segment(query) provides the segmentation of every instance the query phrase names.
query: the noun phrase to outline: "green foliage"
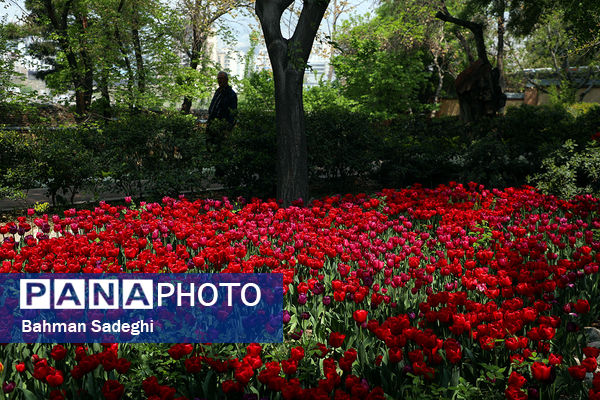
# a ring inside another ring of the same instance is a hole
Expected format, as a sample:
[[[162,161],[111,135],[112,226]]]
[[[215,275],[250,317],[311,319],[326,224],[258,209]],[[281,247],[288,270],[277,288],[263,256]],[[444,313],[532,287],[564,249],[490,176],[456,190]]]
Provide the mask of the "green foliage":
[[[251,111],[275,111],[274,82],[272,72],[265,70],[261,70],[261,71],[248,73],[248,76],[241,80],[241,89],[238,95],[239,99],[239,108]]]
[[[34,104],[30,103],[26,103],[19,101],[10,101],[8,102],[0,102],[0,124],[11,126],[23,126],[40,123],[44,121],[43,112],[41,109]]]
[[[551,84],[548,91],[552,104],[569,105],[583,100],[583,95],[577,95],[578,90],[587,88],[592,81],[596,80],[598,76],[597,69],[598,51],[577,51],[577,40],[572,36],[564,10],[559,9],[549,12],[541,18],[540,22],[532,32],[523,39],[524,46],[521,64],[530,68],[542,68],[534,74],[529,73],[529,79],[536,83],[543,80]]]
[[[36,161],[37,145],[34,137],[28,134],[24,134],[14,131],[4,131],[0,130],[0,159],[2,159],[2,164],[0,176],[0,197],[18,197],[22,196],[24,190],[39,185],[38,179],[41,171]]]
[[[72,203],[76,194],[84,188],[97,195],[100,191],[117,189],[129,195],[159,198],[165,195],[175,195],[201,187],[205,169],[209,167],[205,159],[205,140],[192,116],[147,114],[126,115],[105,125],[93,124],[81,124],[76,126],[56,128],[37,126],[32,129],[32,134],[15,131],[0,131],[0,156],[3,161],[3,172],[0,176],[0,188],[5,195],[17,195],[28,188],[46,187],[54,203]]]
[[[186,67],[180,66],[174,67],[169,71],[166,66],[164,72],[169,74],[170,78],[164,79],[157,85],[156,106],[160,107],[164,105],[168,105],[172,109],[179,105],[178,102],[183,96],[188,97],[198,101],[209,103],[211,94],[219,68],[204,60],[203,64],[196,70]]]
[[[309,152],[309,178],[314,187],[324,184],[335,190],[352,191],[356,182],[371,182],[380,187],[403,187],[417,182],[430,187],[451,181],[466,183],[472,181],[493,187],[520,186],[529,181],[545,191],[568,197],[574,193],[599,192],[600,154],[596,142],[588,144],[590,137],[600,130],[600,106],[576,117],[562,107],[511,107],[505,116],[493,119],[483,119],[476,124],[464,125],[455,118],[430,118],[423,116],[402,116],[393,120],[382,119],[334,106],[307,113],[306,128]],[[214,171],[211,180],[223,183],[230,194],[266,197],[274,196],[276,184],[276,130],[274,113],[241,108],[233,131],[223,126],[220,144],[207,153],[204,133],[191,117],[174,114],[141,114],[126,115],[102,125],[85,125],[62,129],[36,128],[33,134],[10,131],[0,133],[0,155],[3,161],[3,172],[0,176],[0,188],[11,189],[11,194],[44,184],[57,200],[69,201],[82,188],[95,191],[117,189],[128,195],[154,197],[177,194],[202,187],[204,179]]]
[[[358,110],[385,117],[411,112],[420,112],[428,107],[420,101],[419,95],[427,84],[430,74],[425,67],[425,53],[414,45],[423,40],[424,28],[410,17],[410,10],[403,12],[399,11],[391,15],[380,15],[368,21],[358,20],[344,26],[343,31],[336,39],[340,48],[340,54],[332,59],[338,79],[343,82],[343,92],[350,99],[356,102]]]
[[[579,48],[587,50],[593,50],[598,51],[600,35],[598,32],[598,27],[600,24],[600,4],[594,0],[581,0],[576,2],[565,0],[555,0],[552,6],[561,8],[565,14],[570,32],[572,36],[577,42]],[[551,0],[545,0],[546,3]]]
[[[600,107],[597,103],[585,103],[579,102],[581,103],[574,103],[568,106],[567,110],[573,117],[578,118],[583,116],[590,112],[598,112]]]
[[[550,152],[561,144],[564,139],[570,135],[575,136],[577,123],[564,108],[556,106],[544,106],[540,107],[523,106],[508,109],[506,114],[503,118],[484,120],[466,129],[467,138],[465,145],[465,149],[459,181],[468,181],[483,182],[487,185],[496,187],[519,186],[525,183],[527,175],[538,171],[542,161]]]
[[[237,124],[230,133],[225,129],[220,129],[223,134],[222,145],[211,157],[219,176],[216,177],[222,180],[227,187],[233,188],[239,194],[250,197],[254,196],[265,198],[274,196],[276,185],[276,138],[275,115],[272,111],[258,111],[251,109],[238,109]]]
[[[368,175],[377,169],[377,158],[376,149],[380,148],[379,138],[376,134],[371,120],[367,114],[360,113],[344,112],[338,108],[332,108],[316,111],[307,114],[306,121],[309,161],[309,177],[313,182],[323,178],[340,182],[342,185],[347,184],[349,180]]]
[[[205,143],[192,117],[176,114],[163,114],[143,113],[123,117],[106,125],[103,130],[104,150],[102,154],[104,161],[103,176],[114,182],[117,187],[129,195],[141,196],[145,194],[154,197],[178,194],[185,190],[191,190],[199,185],[202,177],[202,164],[205,154]]]
[[[562,79],[559,85],[553,85],[548,88],[549,100],[550,100],[549,104],[557,106],[569,106],[575,102],[575,96],[578,88],[572,86],[568,80]]]
[[[375,133],[375,128],[368,115],[333,109],[310,112],[306,116],[306,128],[309,153],[309,178],[313,184],[324,180],[330,183],[338,183],[341,187],[350,183],[357,177],[369,175],[377,169],[377,155],[375,151],[380,148],[379,138]],[[221,149],[212,156],[217,169],[223,176],[216,176],[237,194],[248,196],[274,197],[276,185],[276,138],[275,115],[271,112],[263,112],[240,110],[236,127],[224,138]]]
[[[553,194],[563,198],[571,198],[578,194],[591,193],[595,195],[600,194],[600,147],[597,141],[591,141],[580,151],[577,150],[578,146],[573,140],[569,139],[564,143],[562,147],[550,154],[549,157],[542,161],[542,171],[529,179],[529,181],[544,193]]]
[[[15,95],[17,94],[15,81],[19,74],[14,71],[15,62],[19,55],[18,49],[14,40],[14,30],[15,28],[13,24],[5,24],[0,20],[0,103],[14,100]]]
[[[89,95],[93,91],[100,92],[106,104],[109,98],[117,104],[133,109],[144,109],[178,104],[182,97],[201,98],[208,96],[215,69],[209,62],[206,54],[198,54],[198,69],[182,66],[181,52],[186,50],[178,47],[180,39],[190,37],[183,31],[187,25],[181,23],[183,17],[179,10],[155,0],[145,0],[133,2],[115,2],[111,0],[100,0],[92,2],[50,2],[48,7],[41,0],[26,0],[25,7],[30,14],[30,23],[37,28],[37,40],[29,45],[29,53],[49,66],[41,74],[47,85],[57,93],[64,93],[76,89]],[[52,12],[58,16],[54,24],[50,17]]]
[[[249,35],[250,46],[247,52],[244,57],[244,78],[248,78],[254,70],[255,57],[256,50],[260,40],[260,34],[257,30],[253,30]]]
[[[303,95],[304,109],[306,113],[318,112],[324,110],[329,110],[333,111],[338,110],[341,112],[350,110],[356,106],[355,102],[345,97],[342,93],[343,90],[337,82],[331,83],[326,83],[322,82],[318,85],[305,89]]]
[[[64,204],[73,203],[74,196],[85,186],[93,183],[98,177],[101,161],[99,157],[100,152],[97,146],[101,142],[98,131],[95,126],[81,125],[76,127],[55,129],[39,127],[34,130],[38,149],[37,160],[41,168],[41,182],[47,189],[54,204],[60,203]]]
[[[544,167],[542,161],[565,141],[569,138],[582,145],[600,128],[600,112],[595,108],[576,119],[562,107],[535,107],[525,106],[510,109],[505,117],[493,119],[485,119],[476,124],[464,125],[454,118],[431,119],[416,116],[400,118],[390,121],[374,121],[373,133],[380,138],[378,142],[364,142],[352,144],[373,155],[370,163],[364,162],[363,171],[386,187],[403,187],[417,182],[427,186],[433,186],[450,181],[466,182],[473,181],[492,187],[519,186],[527,182],[527,177],[541,172]],[[592,162],[593,157],[587,155],[580,164],[588,166],[587,181],[593,178]],[[380,165],[372,171],[372,165]],[[371,144],[379,147],[370,149]],[[579,187],[591,187],[587,184]]]
[[[463,150],[465,139],[461,130],[461,125],[456,118],[432,119],[421,116],[405,117],[381,123],[378,132],[382,136],[383,146],[378,153],[382,164],[377,173],[377,180],[390,187],[410,185],[414,183],[421,183],[428,186],[435,185],[441,181],[456,179],[459,173],[459,164]]]

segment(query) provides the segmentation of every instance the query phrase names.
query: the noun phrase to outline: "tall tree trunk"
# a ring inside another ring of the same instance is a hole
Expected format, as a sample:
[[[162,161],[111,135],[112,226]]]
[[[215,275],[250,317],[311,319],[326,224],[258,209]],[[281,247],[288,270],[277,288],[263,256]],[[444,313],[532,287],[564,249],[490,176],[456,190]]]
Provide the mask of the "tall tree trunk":
[[[440,100],[441,93],[443,89],[444,77],[444,73],[439,61],[439,53],[437,49],[433,53],[433,59],[434,65],[437,71],[438,79],[438,83],[434,95],[434,104],[439,104]],[[437,114],[435,110],[431,112],[431,117],[433,117]]]
[[[86,111],[91,105],[93,94],[93,85],[94,81],[93,74],[93,65],[92,60],[87,50],[87,45],[85,33],[87,29],[87,16],[84,14],[77,14],[76,20],[77,20],[81,33],[79,40],[80,51],[79,52],[79,56],[84,69],[83,71],[81,85],[83,88],[83,95]]]
[[[198,30],[196,26],[193,26],[192,31],[192,43],[190,51],[188,52],[188,56],[190,60],[190,64],[189,65],[192,70],[196,70],[199,64],[199,58],[206,39],[206,35],[202,35]],[[191,112],[192,98],[188,96],[184,96],[184,99],[181,108],[181,112],[185,114],[189,114]]]
[[[327,75],[327,81],[330,82],[333,80],[334,68],[331,61],[334,56],[335,48],[334,44],[335,36],[337,28],[337,21],[339,17],[338,10],[338,5],[337,0],[333,0],[333,7],[332,7],[334,15],[333,18],[331,32],[331,43],[329,47],[330,54],[329,59]]]
[[[100,76],[99,87],[102,99],[102,115],[106,118],[110,118],[112,114],[111,111],[110,95],[109,90],[109,72],[108,67],[104,66],[101,71]]]
[[[277,136],[277,196],[286,207],[296,200],[301,199],[308,202],[308,155],[302,96],[302,85],[305,70],[315,36],[328,4],[330,0],[305,0],[293,35],[287,40],[281,35],[280,22],[283,12],[292,4],[294,0],[257,0],[255,4],[256,13],[261,23],[274,75],[275,91]]]
[[[136,61],[137,79],[138,89],[140,93],[144,93],[146,89],[146,75],[143,58],[143,54],[138,27],[139,27],[139,16],[137,11],[134,6],[132,11],[134,15],[133,21],[133,25],[131,30],[132,34],[135,55]]]
[[[85,105],[87,111],[91,105],[93,94],[94,89],[93,68],[92,62],[87,51],[82,51],[81,55],[83,62],[84,68],[85,68],[83,76],[84,99]]]
[[[305,132],[305,127],[302,91],[304,72],[293,68],[281,67],[274,73],[276,122],[278,128],[277,141],[277,198],[282,199],[286,205],[300,198],[308,202],[308,157],[307,140]]]
[[[504,9],[502,8],[499,13],[497,21],[498,25],[497,34],[497,51],[496,64],[498,69],[499,79],[499,85],[503,92],[506,88],[506,84],[504,76],[504,42],[505,28]]]
[[[191,110],[192,102],[192,98],[188,96],[184,96],[184,99],[181,108],[181,112],[184,114],[190,114]],[[192,58],[190,62],[190,68],[194,70],[198,67],[198,63],[197,56],[193,58]]]
[[[469,122],[477,120],[483,117],[496,115],[498,111],[504,107],[506,98],[499,84],[499,80],[498,69],[492,67],[487,56],[483,32],[483,25],[475,22],[464,20],[452,16],[446,12],[437,12],[436,17],[446,22],[450,22],[462,27],[467,28],[472,32],[477,46],[478,60],[473,63],[456,78],[455,84],[460,106],[460,117],[463,122]]]
[[[192,102],[192,98],[188,96],[184,96],[184,99],[181,108],[181,112],[184,114],[190,114],[191,110]]]
[[[115,36],[125,65],[125,69],[127,76],[128,101],[130,110],[132,110],[136,107],[135,101],[134,90],[133,92],[135,78],[129,57],[123,43],[121,39],[119,28],[115,28]]]
[[[58,11],[51,0],[44,0],[44,5],[51,24],[57,35],[57,40],[61,50],[65,53],[71,79],[75,93],[76,107],[76,113],[79,117],[83,117],[86,113],[89,105],[86,101],[87,96],[85,87],[86,79],[80,70],[80,66],[67,38],[67,27],[69,14],[71,13],[72,0],[67,0],[64,4],[59,18]]]
[[[120,31],[118,25],[115,25],[115,30],[114,32],[117,43],[125,65],[125,69],[127,76],[127,89],[128,105],[130,110],[132,111],[136,108],[134,90],[134,86],[135,78],[132,66],[129,57],[128,52],[124,45]],[[117,9],[118,13],[122,14],[125,0],[121,0]]]

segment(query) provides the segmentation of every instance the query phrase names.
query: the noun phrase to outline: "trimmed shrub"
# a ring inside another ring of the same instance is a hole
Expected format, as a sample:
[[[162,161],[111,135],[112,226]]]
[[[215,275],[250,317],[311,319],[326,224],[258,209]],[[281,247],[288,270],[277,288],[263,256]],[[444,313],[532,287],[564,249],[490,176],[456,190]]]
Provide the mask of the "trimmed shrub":
[[[274,197],[276,187],[276,137],[275,116],[274,112],[265,112],[250,110],[239,110],[235,127],[230,131],[224,126],[220,130],[223,134],[221,146],[211,153],[211,158],[214,165],[216,178],[222,181],[233,193],[249,197],[255,196],[263,198]]]
[[[541,187],[550,192],[563,188],[573,194],[595,189],[595,154],[589,146],[582,152],[576,152],[575,147],[583,148],[600,130],[600,107],[593,107],[576,118],[559,106],[537,107],[510,108],[506,116],[464,125],[456,118],[431,119],[424,116],[403,116],[393,120],[373,119],[364,114],[330,108],[306,113],[306,126],[309,154],[309,176],[312,185],[324,184],[332,190],[355,191],[356,180],[368,181],[380,187],[403,187],[417,182],[430,187],[451,181],[466,183],[473,181],[497,188],[524,185],[529,175]],[[231,194],[267,198],[276,195],[276,129],[274,112],[241,109],[237,117],[237,125],[231,130],[223,126],[220,143],[206,150],[206,133],[190,115],[144,113],[126,116],[102,125],[82,125],[66,129],[35,128],[31,134],[19,132],[0,132],[0,152],[3,162],[0,186],[14,191],[44,184],[55,199],[67,201],[84,186],[96,191],[112,187],[128,195],[156,198],[201,188],[208,174],[225,185]],[[568,139],[572,145],[561,154],[555,153]],[[566,173],[574,168],[580,168],[576,179]],[[571,179],[569,184],[558,182],[559,177]]]
[[[37,145],[33,135],[15,131],[4,131],[0,130],[0,159],[2,160],[0,171],[0,197],[22,197],[23,191],[29,188],[39,186],[41,182],[42,169],[37,160]]]
[[[367,114],[343,112],[332,110],[310,112],[306,117],[306,128],[308,144],[309,166],[309,178],[314,181],[322,179],[336,180],[344,184],[357,177],[369,175],[379,168],[377,150],[381,148],[380,137],[376,133],[374,124]]]
[[[161,114],[143,113],[123,117],[109,123],[103,128],[104,148],[103,156],[105,168],[102,175],[110,178],[118,189],[129,195],[158,197],[166,195],[175,195],[187,190],[191,191],[200,186],[203,175],[202,169],[206,156],[204,135],[197,128],[194,117],[177,114]]]
[[[101,133],[96,126],[83,124],[72,128],[59,128],[37,127],[33,130],[37,146],[37,152],[36,156],[38,164],[41,168],[41,182],[47,189],[54,205],[58,203],[64,204],[73,203],[74,196],[84,187],[93,185],[99,179],[102,162],[99,158],[100,148],[102,142]]]

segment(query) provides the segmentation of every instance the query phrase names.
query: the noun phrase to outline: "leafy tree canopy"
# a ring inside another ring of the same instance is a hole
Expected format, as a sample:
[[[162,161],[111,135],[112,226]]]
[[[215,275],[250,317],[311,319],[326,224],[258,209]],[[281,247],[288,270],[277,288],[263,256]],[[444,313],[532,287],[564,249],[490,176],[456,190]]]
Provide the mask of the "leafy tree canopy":
[[[424,21],[431,17],[431,10],[425,2],[406,0],[405,1],[385,2],[381,5],[374,17],[353,18],[342,27],[336,39],[340,52],[332,61],[338,78],[342,81],[344,94],[356,103],[358,109],[381,115],[393,115],[410,112],[420,112],[428,108],[422,98],[423,92],[430,89],[429,79],[432,72],[427,68],[430,60],[425,47],[425,43],[428,36],[428,26]]]

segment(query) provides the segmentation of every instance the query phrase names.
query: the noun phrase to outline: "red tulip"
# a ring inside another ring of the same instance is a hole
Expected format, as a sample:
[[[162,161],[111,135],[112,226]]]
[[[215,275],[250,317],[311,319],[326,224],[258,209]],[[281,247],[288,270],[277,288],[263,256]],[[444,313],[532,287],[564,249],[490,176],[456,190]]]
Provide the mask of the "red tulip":
[[[353,317],[356,322],[360,324],[361,324],[367,320],[368,311],[360,309],[353,312]]]

